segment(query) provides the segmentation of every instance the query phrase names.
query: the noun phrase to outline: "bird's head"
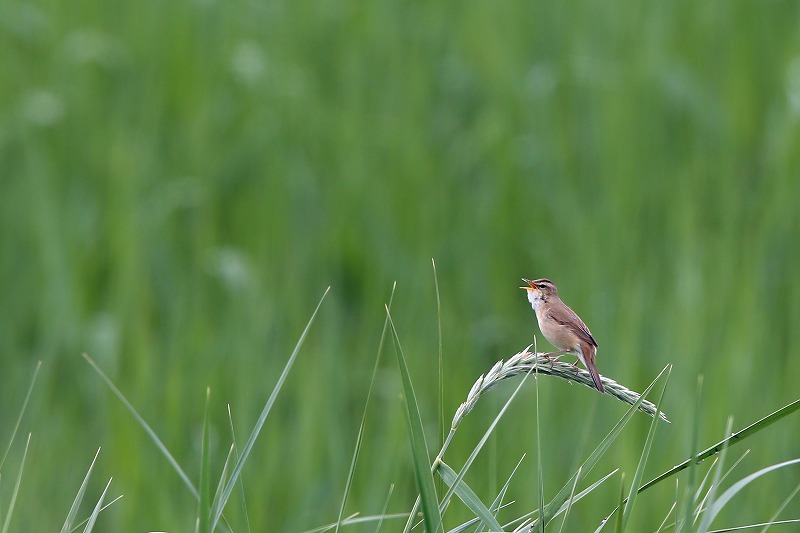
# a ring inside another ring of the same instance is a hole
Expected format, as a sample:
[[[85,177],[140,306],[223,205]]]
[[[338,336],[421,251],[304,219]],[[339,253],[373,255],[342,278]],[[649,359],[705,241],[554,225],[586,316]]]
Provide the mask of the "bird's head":
[[[533,304],[535,300],[547,301],[548,298],[557,296],[558,293],[556,285],[550,280],[546,278],[542,278],[535,280],[531,280],[524,278],[521,279],[528,285],[519,288],[527,291],[529,301]]]

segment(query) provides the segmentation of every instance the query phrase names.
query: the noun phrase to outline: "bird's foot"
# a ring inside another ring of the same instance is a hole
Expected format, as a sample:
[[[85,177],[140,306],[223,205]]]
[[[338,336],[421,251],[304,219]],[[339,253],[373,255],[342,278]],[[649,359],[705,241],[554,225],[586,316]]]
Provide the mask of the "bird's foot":
[[[549,352],[541,354],[543,359],[550,364],[550,370],[552,371],[554,363],[559,361],[560,357],[565,354],[562,352]]]
[[[563,352],[549,352],[541,354],[543,358],[549,361],[558,362],[561,356],[565,355],[564,354]]]

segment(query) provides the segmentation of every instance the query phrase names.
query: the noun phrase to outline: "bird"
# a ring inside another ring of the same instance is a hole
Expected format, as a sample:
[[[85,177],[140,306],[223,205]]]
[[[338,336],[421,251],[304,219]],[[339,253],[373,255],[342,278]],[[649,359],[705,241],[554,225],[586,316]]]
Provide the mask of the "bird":
[[[535,280],[521,279],[528,285],[520,288],[526,290],[528,299],[536,315],[539,327],[544,337],[560,351],[544,355],[570,354],[576,355],[583,365],[587,368],[598,391],[603,393],[604,389],[595,362],[597,343],[586,325],[577,314],[560,299],[556,285],[551,280],[544,278]]]

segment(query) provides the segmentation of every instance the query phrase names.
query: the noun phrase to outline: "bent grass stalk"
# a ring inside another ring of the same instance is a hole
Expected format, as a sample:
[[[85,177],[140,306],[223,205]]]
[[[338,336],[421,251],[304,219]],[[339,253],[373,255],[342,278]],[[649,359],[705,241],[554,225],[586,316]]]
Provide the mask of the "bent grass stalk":
[[[529,352],[530,344],[526,349],[512,356],[507,361],[499,360],[486,374],[479,377],[468,394],[466,401],[462,403],[456,411],[451,424],[451,435],[459,425],[465,416],[474,408],[480,396],[502,381],[529,372],[535,368],[538,374],[552,376],[575,382],[596,390],[589,372],[583,369],[576,369],[573,365],[555,360],[540,353]],[[629,389],[609,378],[601,376],[601,380],[606,390],[604,394],[611,396],[630,405],[635,405],[642,395]],[[655,404],[644,399],[637,409],[652,417],[657,415],[666,422],[670,422],[663,412],[659,412]],[[449,444],[451,436],[449,435],[444,444]]]

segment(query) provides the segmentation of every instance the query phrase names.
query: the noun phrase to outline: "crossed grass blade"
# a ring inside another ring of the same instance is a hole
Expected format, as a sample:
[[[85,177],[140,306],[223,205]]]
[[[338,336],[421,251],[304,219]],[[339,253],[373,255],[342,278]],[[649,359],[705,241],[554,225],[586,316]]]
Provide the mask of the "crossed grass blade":
[[[230,404],[228,404],[227,409],[229,426],[231,433],[231,437],[232,443],[231,448],[231,452],[224,466],[223,474],[220,478],[220,482],[215,494],[215,501],[211,505],[216,506],[216,496],[222,494],[222,488],[227,479],[227,471],[231,458],[238,461],[238,445],[232,415]],[[250,520],[246,502],[243,475],[240,475],[238,483],[240,491],[242,510],[244,516],[246,527],[246,531],[251,532]]]
[[[450,490],[457,494],[464,504],[471,509],[480,520],[494,531],[502,531],[502,527],[497,521],[494,515],[483,503],[475,493],[459,476],[452,468],[442,461],[438,462],[437,471],[446,484],[451,488]]]
[[[706,510],[716,499],[716,495],[718,491],[721,480],[723,466],[724,466],[728,448],[727,444],[721,451],[711,486],[707,498]],[[706,533],[710,525],[713,518],[709,513],[705,512],[698,528],[698,533]],[[724,435],[730,434],[733,422],[733,418],[729,417],[725,427]],[[702,502],[700,507],[703,507]]]
[[[387,313],[384,323],[378,347],[377,353],[369,386],[360,425],[358,431],[353,454],[350,465],[343,495],[339,510],[335,531],[339,531],[344,514],[344,511],[351,488],[363,440],[364,430],[366,426],[367,415],[374,386],[378,371],[389,322],[389,317]],[[396,286],[396,281],[392,288],[387,308],[391,309]]]
[[[88,354],[84,353],[82,355],[85,359],[122,403],[147,434],[162,454],[167,460],[196,499],[199,499],[199,492],[190,479],[160,439],[155,432],[116,386],[100,368]]]
[[[700,427],[701,414],[700,410],[702,394],[703,375],[698,376],[694,414],[691,437],[691,453],[694,459],[689,466],[688,480],[685,492],[682,521],[676,524],[676,532],[682,531],[684,526],[690,529],[697,507],[696,502],[697,498],[694,494],[697,486],[697,474],[698,466],[700,462],[698,456],[698,443]]]
[[[725,505],[739,492],[750,483],[756,479],[772,471],[794,465],[800,463],[800,458],[791,460],[769,466],[749,475],[735,483],[716,499],[706,510],[707,519],[709,524],[713,521]]]
[[[720,475],[718,480],[713,481],[712,489],[715,486],[719,487],[735,469],[742,460],[749,454],[750,450],[746,450],[724,474]],[[694,521],[696,523],[701,513],[705,511],[706,507],[706,503],[712,491],[709,489],[697,509]],[[715,459],[705,477],[707,478],[711,476],[712,470],[715,475],[721,471],[721,462]],[[699,487],[694,499],[698,499],[702,492]],[[729,430],[725,432],[728,434]],[[705,485],[705,479],[703,485]]]
[[[347,518],[342,521],[341,525],[346,526],[371,523],[377,523],[379,527],[385,520],[393,520],[408,519],[408,513],[400,513],[384,514],[386,513],[378,515],[352,516]],[[323,533],[334,530],[336,526],[336,523],[331,523],[325,525],[316,527],[312,529],[304,531],[303,533]]]
[[[98,511],[101,512],[108,508],[119,500],[124,496],[120,495],[115,498],[109,502],[103,505]],[[82,521],[73,527],[70,531],[70,533],[77,531],[78,528],[89,522],[89,516]]]
[[[489,507],[489,509],[493,516],[497,517],[499,510],[505,506],[510,505],[512,502],[505,504],[502,503],[511,481],[525,457],[524,453],[522,457],[508,477],[505,483]],[[476,517],[469,520],[450,530],[449,533],[460,533],[477,524],[475,531],[479,531],[487,525],[476,516]]]
[[[653,442],[657,424],[658,417],[653,417],[651,421],[643,450],[633,478],[631,484],[630,491],[624,503],[624,507],[622,515],[621,530],[625,531],[629,522],[630,518],[635,502],[637,493],[636,489],[641,481]],[[671,365],[666,375],[658,401],[656,404],[659,414],[661,411],[661,407],[671,372]]]
[[[90,533],[93,529],[100,512],[104,508],[103,505],[104,500],[113,478],[110,478],[106,485],[93,510],[88,520],[84,533]]]
[[[701,462],[721,452],[722,448],[741,442],[782,419],[800,410],[800,398],[782,407],[744,428],[731,434],[722,440],[657,476],[638,488],[637,493],[640,493],[690,467],[693,462]],[[673,525],[678,522],[677,515],[679,511],[677,504],[672,509],[676,516]],[[612,516],[618,509],[614,509],[606,520]]]
[[[569,515],[575,495],[575,492],[577,485],[578,478],[580,477],[580,466],[577,475],[575,476],[571,494],[569,498],[566,503],[566,509],[564,513],[564,517],[562,521],[561,525],[559,529],[559,533],[563,533],[565,525],[569,516]]]
[[[742,441],[800,409],[800,398],[766,416],[752,424],[738,431],[733,433],[728,437],[704,450],[695,457],[689,458],[667,471],[654,478],[638,489],[639,493],[659,483],[685,469],[689,467],[693,460],[702,461],[720,452],[724,446],[729,446]]]
[[[782,503],[776,510],[773,514],[769,521],[759,533],[767,533],[770,525],[775,522],[780,514],[789,503],[797,494],[800,490],[800,484],[798,484],[792,492]]]
[[[85,494],[88,483],[90,477],[100,452],[100,448],[99,447],[92,461],[69,511],[66,519],[61,529],[61,533],[69,533],[72,529],[73,525],[72,525],[77,515],[78,510]]]
[[[508,490],[511,481],[525,458],[525,454],[524,453],[512,471],[495,499],[489,507],[490,510],[496,518],[504,498]]]
[[[750,530],[764,526],[765,531],[769,526],[775,525],[800,524],[800,519],[786,519],[788,520],[773,521],[762,523],[752,524],[741,526],[736,526],[727,528],[711,530],[707,533],[727,533],[739,531]]]
[[[214,530],[219,522],[224,508],[239,478],[243,467],[251,452],[255,442],[278,395],[295,361],[300,349],[303,344],[313,322],[325,298],[330,290],[329,286],[323,294],[302,333],[258,419],[235,465],[230,478],[224,488],[222,494],[217,500],[217,505],[212,508],[210,531]]]
[[[573,497],[572,498],[573,503],[577,502],[598,488],[602,484],[609,479],[619,471],[619,469],[614,469],[603,477],[596,481]],[[522,516],[504,525],[504,529],[505,529],[530,518],[539,516],[537,509]],[[559,516],[567,510],[570,506],[569,500],[563,503],[562,505],[554,515],[554,518]],[[580,466],[577,470],[581,470]]]

